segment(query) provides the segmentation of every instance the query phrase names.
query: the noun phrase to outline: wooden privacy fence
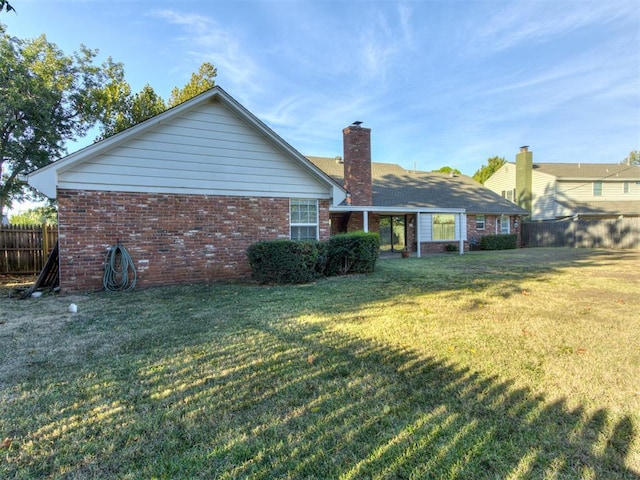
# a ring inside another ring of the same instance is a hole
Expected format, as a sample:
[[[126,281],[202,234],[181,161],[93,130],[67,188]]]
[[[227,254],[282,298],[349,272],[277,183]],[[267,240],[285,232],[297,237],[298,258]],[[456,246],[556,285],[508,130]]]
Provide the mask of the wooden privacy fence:
[[[12,225],[8,226],[0,226],[0,274],[35,274],[40,272],[44,265],[50,252],[55,246],[58,236],[57,226]]]
[[[581,219],[575,220],[571,219],[554,222],[523,222],[522,227],[522,242],[524,247],[573,247],[635,249],[640,248],[640,217],[625,217],[613,219]]]

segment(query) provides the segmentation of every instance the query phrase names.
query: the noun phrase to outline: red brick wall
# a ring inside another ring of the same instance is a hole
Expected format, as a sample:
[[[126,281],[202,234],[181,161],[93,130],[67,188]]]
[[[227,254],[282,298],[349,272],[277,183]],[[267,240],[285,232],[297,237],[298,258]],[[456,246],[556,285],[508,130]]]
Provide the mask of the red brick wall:
[[[486,235],[492,235],[500,232],[500,216],[492,215],[485,215],[485,228],[480,230],[476,228],[476,215],[468,215],[467,220],[467,237],[469,240],[474,239],[479,242],[482,237]],[[516,216],[510,216],[510,233],[518,236],[517,244],[521,246],[521,218]],[[516,229],[515,222],[517,218],[518,226]]]
[[[357,206],[368,206],[372,205],[372,190],[370,129],[357,126],[351,126],[343,129],[344,178],[344,187],[351,195],[350,200],[352,205]]]
[[[479,241],[482,236],[496,234],[496,225],[499,232],[499,217],[492,215],[485,215],[485,229],[476,229],[476,215],[467,215],[467,239],[476,239]]]
[[[349,217],[346,229],[347,232],[353,232],[364,231],[364,212],[352,212]],[[368,231],[370,232],[379,233],[379,215],[370,212],[367,213],[368,217]]]
[[[446,247],[450,244],[456,245],[457,248],[459,246],[459,242],[457,241],[449,241],[427,242],[421,242],[421,255],[432,253],[443,253],[447,252]],[[468,245],[465,241],[464,247],[466,252],[468,248]]]
[[[119,241],[126,248],[135,264],[138,275],[138,286],[142,288],[154,285],[212,281],[245,277],[251,273],[245,251],[255,241],[289,238],[289,198],[275,198],[157,194],[64,190],[58,191],[60,253],[60,285],[66,291],[88,291],[102,288],[103,267],[107,248]],[[329,238],[329,200],[320,200],[319,204],[320,224],[320,239]]]

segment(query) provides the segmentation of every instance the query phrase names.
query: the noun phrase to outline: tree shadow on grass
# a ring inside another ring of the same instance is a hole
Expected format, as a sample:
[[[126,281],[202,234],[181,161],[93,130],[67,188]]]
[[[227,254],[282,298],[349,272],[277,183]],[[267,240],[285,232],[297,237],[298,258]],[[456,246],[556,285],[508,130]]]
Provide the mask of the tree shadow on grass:
[[[638,417],[570,407],[563,399],[552,402],[512,383],[435,357],[331,330],[331,315],[356,315],[369,301],[400,301],[400,295],[468,288],[489,289],[497,280],[514,280],[504,295],[522,294],[517,279],[539,277],[552,269],[579,264],[597,265],[613,258],[605,252],[577,252],[545,265],[531,265],[514,255],[512,269],[500,270],[505,257],[484,256],[482,264],[453,260],[438,275],[447,276],[447,269],[474,269],[467,277],[452,274],[455,284],[433,278],[433,271],[394,270],[394,279],[380,273],[366,282],[336,278],[319,285],[330,294],[318,299],[312,287],[292,305],[291,296],[304,287],[254,288],[255,307],[247,304],[248,286],[222,286],[192,290],[176,288],[117,297],[118,307],[107,304],[103,315],[98,301],[94,311],[67,324],[53,341],[59,344],[55,359],[42,354],[42,361],[26,367],[25,375],[0,390],[0,434],[13,442],[0,450],[0,477],[12,478],[344,478],[599,478],[640,479],[640,475],[625,465],[638,463]],[[304,313],[324,314],[325,320],[311,324],[298,321]],[[65,346],[65,335],[86,339],[72,346]]]
[[[599,478],[640,479],[640,475],[625,466],[639,431],[630,416],[615,418],[606,409],[590,413],[581,408],[570,409],[564,400],[550,402],[508,382],[437,359],[308,325],[264,321],[238,331],[194,332],[192,342],[185,343],[186,332],[161,345],[123,344],[110,354],[112,359],[85,369],[77,366],[39,379],[13,403],[17,417],[1,416],[16,443],[4,451],[0,472],[15,478],[249,478],[258,479],[281,478]],[[118,353],[128,360],[118,362]]]

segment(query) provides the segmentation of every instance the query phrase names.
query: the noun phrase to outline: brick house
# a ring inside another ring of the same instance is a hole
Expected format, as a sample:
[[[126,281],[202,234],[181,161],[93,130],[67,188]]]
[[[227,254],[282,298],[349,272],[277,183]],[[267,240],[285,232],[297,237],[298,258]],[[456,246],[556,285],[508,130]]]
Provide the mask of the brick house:
[[[344,203],[330,208],[332,234],[348,231],[365,230],[379,232],[381,236],[381,246],[383,250],[396,251],[407,248],[418,256],[424,253],[444,252],[447,246],[454,244],[460,253],[479,241],[484,235],[520,233],[521,216],[527,212],[476,182],[468,176],[408,170],[396,164],[371,162],[371,130],[360,126],[358,122],[343,130],[344,158],[307,157],[317,166],[340,184],[344,184],[349,196]]]
[[[28,183],[42,193],[58,200],[59,256],[60,287],[67,291],[87,291],[101,288],[106,249],[118,243],[126,247],[135,264],[140,288],[164,284],[205,282],[246,277],[250,271],[245,249],[256,241],[278,239],[327,239],[333,233],[356,230],[379,231],[385,247],[392,251],[406,246],[418,254],[443,250],[445,244],[457,243],[461,254],[471,241],[483,234],[515,232],[523,210],[466,177],[407,171],[397,165],[371,163],[370,130],[355,124],[344,129],[344,162],[303,156],[217,85],[211,90],[127,130],[67,156],[28,175]]]
[[[105,253],[108,247],[120,241],[134,260],[140,287],[177,283],[202,282],[248,276],[250,271],[245,251],[249,245],[260,240],[299,238],[328,239],[330,232],[329,206],[340,204],[346,197],[345,189],[321,171],[218,86],[209,91],[125,131],[76,152],[28,175],[29,184],[47,196],[58,200],[59,256],[60,287],[66,290],[92,290],[101,288]]]

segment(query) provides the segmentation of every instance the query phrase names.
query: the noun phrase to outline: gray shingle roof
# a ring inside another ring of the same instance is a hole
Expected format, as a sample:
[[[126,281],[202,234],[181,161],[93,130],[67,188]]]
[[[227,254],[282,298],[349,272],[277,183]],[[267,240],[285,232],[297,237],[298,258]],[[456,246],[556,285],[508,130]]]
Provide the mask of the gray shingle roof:
[[[532,168],[536,171],[555,176],[562,179],[594,179],[598,180],[603,179],[640,180],[640,166],[620,164],[592,163],[534,163]]]
[[[468,213],[525,215],[526,211],[465,175],[451,176],[447,174],[407,170],[396,164],[372,162],[372,189],[374,206],[389,207],[461,208],[465,208]],[[343,180],[344,165],[331,158],[319,157],[306,157],[314,164],[341,184]]]

